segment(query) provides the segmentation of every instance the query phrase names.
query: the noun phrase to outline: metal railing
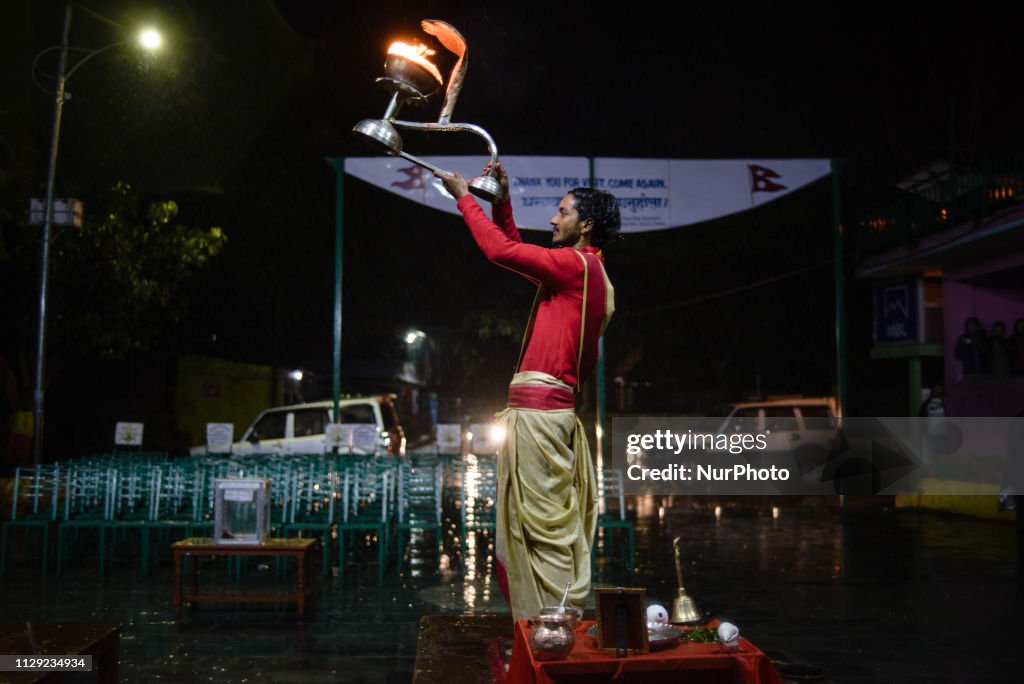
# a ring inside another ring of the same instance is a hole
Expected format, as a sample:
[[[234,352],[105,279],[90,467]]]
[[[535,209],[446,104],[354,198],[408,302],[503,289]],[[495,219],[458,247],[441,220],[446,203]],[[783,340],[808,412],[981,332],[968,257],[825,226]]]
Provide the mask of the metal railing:
[[[973,168],[951,166],[929,178],[899,191],[898,195],[869,209],[855,222],[857,257],[863,257],[901,246],[911,246],[922,239],[950,228],[981,221],[1004,210],[1024,205],[1024,149],[1002,157],[984,162]]]

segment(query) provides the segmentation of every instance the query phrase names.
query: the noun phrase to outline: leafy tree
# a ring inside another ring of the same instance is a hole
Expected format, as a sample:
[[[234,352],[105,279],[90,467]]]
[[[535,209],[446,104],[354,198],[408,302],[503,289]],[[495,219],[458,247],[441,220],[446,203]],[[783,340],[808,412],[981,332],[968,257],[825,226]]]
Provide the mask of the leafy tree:
[[[118,359],[133,351],[151,349],[161,344],[186,313],[189,285],[194,274],[224,249],[227,238],[221,227],[201,229],[177,222],[178,204],[171,200],[143,202],[128,183],[117,182],[106,197],[93,203],[81,230],[63,228],[55,230],[52,239],[48,298],[47,381],[71,360]],[[39,228],[6,222],[0,254],[0,276],[6,299],[0,308],[0,360],[18,371],[17,407],[28,408],[30,402],[36,341],[39,263]]]
[[[222,250],[227,239],[220,226],[205,230],[180,224],[176,220],[179,206],[172,200],[150,202],[140,213],[141,203],[128,184],[119,182],[112,188],[107,210],[80,232],[68,232],[54,243],[54,284],[61,290],[63,307],[55,314],[53,333],[66,345],[85,346],[84,351],[101,358],[121,358],[129,351],[147,349],[161,341],[166,333],[184,316],[189,298],[187,288],[192,275]]]

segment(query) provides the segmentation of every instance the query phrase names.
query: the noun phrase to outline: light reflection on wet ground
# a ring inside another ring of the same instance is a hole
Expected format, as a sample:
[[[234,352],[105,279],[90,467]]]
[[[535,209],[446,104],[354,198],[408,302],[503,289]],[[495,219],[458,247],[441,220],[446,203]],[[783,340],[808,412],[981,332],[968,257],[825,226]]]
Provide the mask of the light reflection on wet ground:
[[[834,500],[802,501],[799,507],[753,499],[724,501],[632,499],[637,515],[636,578],[630,579],[623,563],[603,557],[596,583],[645,587],[650,598],[670,603],[676,591],[671,539],[681,537],[686,588],[699,607],[736,623],[749,639],[777,659],[815,663],[830,670],[834,682],[958,682],[1015,679],[1022,598],[1015,530],[1012,525],[944,515],[869,509],[836,510]],[[493,574],[493,534],[476,531],[462,543],[455,497],[447,497],[441,549],[432,534],[415,536],[400,565],[393,565],[378,585],[372,539],[364,546],[366,553],[347,569],[343,580],[317,577],[313,601],[302,621],[290,607],[213,605],[187,611],[176,621],[172,609],[173,573],[166,558],[147,579],[129,558],[118,559],[107,577],[96,578],[94,561],[83,559],[62,576],[42,575],[25,559],[1,579],[0,621],[123,621],[121,680],[128,682],[408,682],[412,679],[419,619],[426,614],[508,614]],[[250,568],[242,581],[254,586],[279,583],[272,566]],[[217,565],[203,569],[210,581],[232,582]]]

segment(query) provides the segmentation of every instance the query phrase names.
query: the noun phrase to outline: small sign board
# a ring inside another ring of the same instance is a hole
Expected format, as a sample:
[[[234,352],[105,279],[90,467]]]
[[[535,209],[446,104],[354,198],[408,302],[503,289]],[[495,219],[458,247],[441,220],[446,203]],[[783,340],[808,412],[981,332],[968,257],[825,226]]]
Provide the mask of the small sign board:
[[[114,442],[116,446],[137,446],[141,447],[143,439],[144,423],[130,422],[117,422],[115,428]]]
[[[496,423],[476,423],[469,426],[469,431],[472,435],[470,448],[472,453],[480,455],[489,455],[497,453],[501,448],[504,439],[497,436],[501,433]]]
[[[460,454],[462,450],[462,432],[460,424],[437,424],[435,428],[436,442],[439,452],[445,454]]]
[[[206,439],[207,451],[211,453],[230,453],[233,441],[233,423],[207,423],[206,430]]]
[[[328,423],[325,428],[325,445],[327,450],[338,449],[341,453],[350,452],[368,454],[372,454],[376,452],[378,445],[377,429],[373,424],[361,423]]]
[[[57,226],[72,226],[81,230],[83,215],[83,205],[81,201],[73,198],[54,198],[52,206],[51,224]],[[29,225],[42,225],[45,220],[45,198],[32,198],[30,202]]]
[[[348,435],[344,425],[340,423],[328,423],[325,427],[325,449],[328,451],[335,449],[343,450],[349,447],[350,441],[350,435]]]
[[[251,502],[254,498],[254,490],[248,489],[225,489],[224,494],[224,501],[241,502]]]
[[[876,344],[920,343],[924,341],[921,314],[923,309],[922,288],[918,279],[899,282],[876,284],[874,288],[874,336]]]

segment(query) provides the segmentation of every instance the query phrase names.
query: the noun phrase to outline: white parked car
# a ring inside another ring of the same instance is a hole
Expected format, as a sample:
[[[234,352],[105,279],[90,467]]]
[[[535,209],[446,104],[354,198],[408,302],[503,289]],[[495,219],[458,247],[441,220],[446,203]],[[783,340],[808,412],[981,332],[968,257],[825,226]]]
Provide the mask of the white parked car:
[[[800,472],[805,473],[824,465],[837,431],[837,401],[831,397],[787,397],[770,397],[762,401],[737,403],[717,432],[725,434],[737,432],[764,434],[767,441],[766,453],[791,453]]]
[[[334,401],[328,400],[272,408],[262,411],[243,433],[240,440],[231,445],[231,454],[275,453],[288,454],[321,453],[330,450],[325,444],[325,427],[331,423],[340,423],[347,429],[344,433],[345,444],[338,447],[342,453],[365,454],[384,451],[396,455],[405,455],[406,438],[394,406],[395,395],[386,394],[367,397],[344,398],[339,401],[340,418],[333,420]],[[190,448],[191,455],[208,454],[206,444]]]

